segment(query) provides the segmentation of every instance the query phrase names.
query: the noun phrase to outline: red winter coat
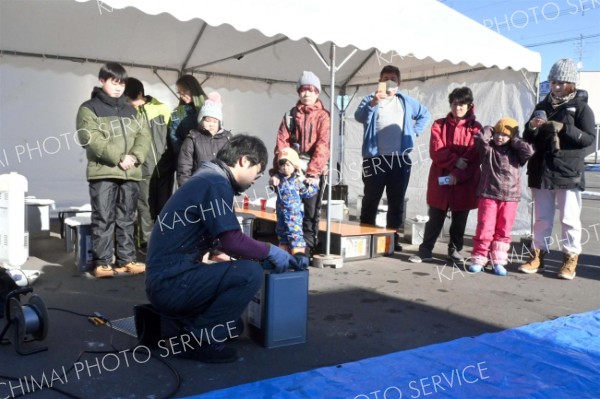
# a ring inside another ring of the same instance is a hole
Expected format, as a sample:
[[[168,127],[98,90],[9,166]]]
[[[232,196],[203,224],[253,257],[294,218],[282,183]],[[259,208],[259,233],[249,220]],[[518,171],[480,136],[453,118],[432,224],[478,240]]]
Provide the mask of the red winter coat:
[[[474,113],[470,111],[466,118],[456,121],[450,112],[445,118],[436,120],[432,127],[430,143],[430,156],[432,160],[428,179],[427,202],[429,206],[444,210],[464,211],[477,208],[477,199],[476,192],[480,175],[480,160],[474,144],[474,136],[482,129],[482,125],[476,121]],[[456,185],[447,185],[439,186],[438,177],[452,175],[457,179]],[[467,159],[468,167],[464,170],[456,168],[456,162],[461,157]]]
[[[310,106],[302,105],[299,101],[296,107],[296,115],[295,120],[297,140],[300,145],[300,152],[307,153],[311,156],[306,175],[317,177],[327,173],[327,164],[329,160],[330,152],[329,144],[330,130],[330,114],[324,107],[322,101],[318,100],[315,104]],[[279,168],[277,164],[278,154],[283,148],[292,147],[290,140],[290,133],[286,125],[285,115],[278,130],[276,145],[274,153],[273,167],[271,174],[276,173]]]

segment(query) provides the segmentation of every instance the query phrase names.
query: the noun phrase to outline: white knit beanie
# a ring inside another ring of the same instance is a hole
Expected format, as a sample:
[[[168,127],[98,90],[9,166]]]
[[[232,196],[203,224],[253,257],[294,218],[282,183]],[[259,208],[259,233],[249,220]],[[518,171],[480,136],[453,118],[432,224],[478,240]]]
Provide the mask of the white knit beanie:
[[[548,81],[556,81],[573,83],[578,84],[578,75],[577,68],[573,60],[569,59],[560,59],[552,66],[548,76]]]
[[[198,123],[200,123],[206,116],[215,118],[219,120],[222,124],[223,120],[222,107],[221,97],[219,93],[215,92],[212,92],[208,94],[207,98],[204,103],[198,116]]]

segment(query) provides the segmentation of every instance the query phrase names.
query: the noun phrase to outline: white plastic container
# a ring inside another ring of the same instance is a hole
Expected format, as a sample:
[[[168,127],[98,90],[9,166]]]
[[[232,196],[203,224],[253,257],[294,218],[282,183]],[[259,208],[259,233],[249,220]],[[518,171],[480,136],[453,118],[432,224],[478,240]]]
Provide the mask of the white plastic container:
[[[27,261],[29,254],[29,234],[26,229],[25,212],[25,194],[28,189],[28,183],[25,177],[14,172],[6,174],[0,175],[0,262],[10,267],[20,267]]]
[[[50,209],[55,207],[55,201],[50,199],[40,199],[33,197],[25,197],[25,203],[27,211],[27,228],[30,238],[49,236],[50,234]]]
[[[342,200],[331,200],[331,220],[344,220],[345,210],[345,202]],[[321,220],[325,220],[327,217],[327,205],[328,201],[323,199],[321,206]]]

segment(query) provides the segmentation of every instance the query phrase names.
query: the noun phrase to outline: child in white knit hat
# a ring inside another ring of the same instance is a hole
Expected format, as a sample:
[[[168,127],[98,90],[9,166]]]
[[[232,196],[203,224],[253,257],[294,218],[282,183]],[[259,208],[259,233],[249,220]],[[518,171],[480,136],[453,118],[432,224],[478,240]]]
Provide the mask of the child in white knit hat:
[[[221,96],[216,92],[211,92],[202,107],[198,115],[198,125],[197,129],[192,129],[183,142],[178,159],[177,174],[177,179],[179,186],[183,185],[193,174],[199,167],[201,162],[213,160],[216,156],[217,152],[227,143],[232,136],[231,132],[223,129],[223,116]]]

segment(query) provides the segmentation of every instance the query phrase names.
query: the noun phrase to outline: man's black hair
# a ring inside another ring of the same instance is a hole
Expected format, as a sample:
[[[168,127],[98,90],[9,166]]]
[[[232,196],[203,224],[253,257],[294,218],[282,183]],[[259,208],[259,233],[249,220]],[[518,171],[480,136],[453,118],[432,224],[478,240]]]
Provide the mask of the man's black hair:
[[[192,97],[197,97],[202,96],[206,97],[206,95],[197,79],[192,75],[183,75],[176,81],[176,85],[182,87],[190,92]],[[180,105],[184,104],[181,100]]]
[[[399,83],[401,80],[401,76],[400,69],[397,67],[393,65],[387,65],[383,67],[380,73],[380,78],[386,73],[392,73],[396,75],[398,79]]]
[[[133,77],[129,77],[126,82],[126,86],[124,91],[124,95],[128,97],[129,99],[133,100],[137,99],[139,95],[145,96],[144,87],[141,81]]]
[[[265,144],[260,138],[253,136],[243,134],[239,134],[231,138],[225,146],[217,153],[216,158],[222,161],[230,167],[234,167],[237,162],[245,155],[252,165],[261,164],[261,173],[265,171],[268,160],[268,153]]]
[[[120,83],[121,82],[125,83],[128,77],[126,71],[124,67],[118,63],[113,62],[109,62],[104,64],[101,68],[99,72],[98,78],[105,81],[111,79],[111,78]]]
[[[471,89],[467,87],[460,87],[462,88],[457,88],[452,91],[449,95],[448,100],[451,105],[455,100],[462,104],[472,104],[474,99],[473,100],[473,95]]]

